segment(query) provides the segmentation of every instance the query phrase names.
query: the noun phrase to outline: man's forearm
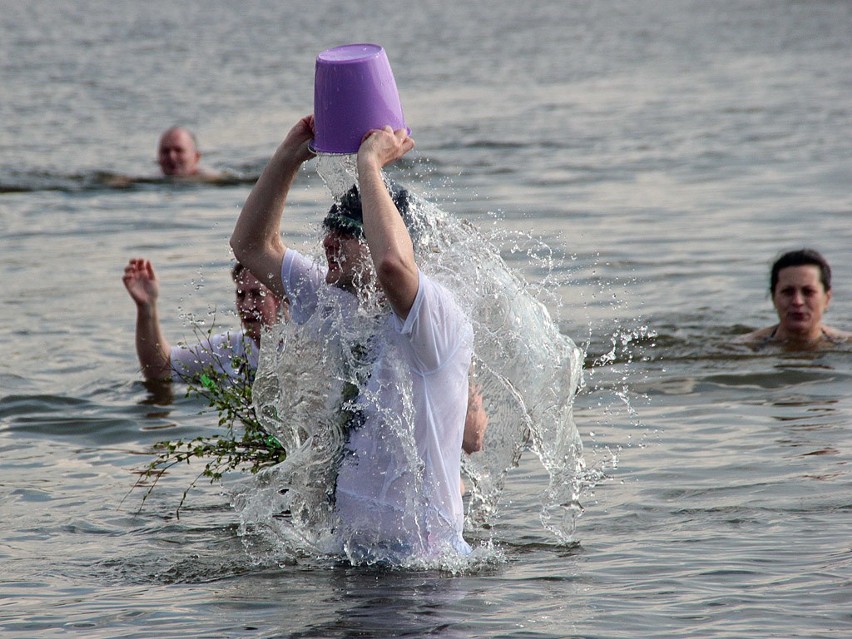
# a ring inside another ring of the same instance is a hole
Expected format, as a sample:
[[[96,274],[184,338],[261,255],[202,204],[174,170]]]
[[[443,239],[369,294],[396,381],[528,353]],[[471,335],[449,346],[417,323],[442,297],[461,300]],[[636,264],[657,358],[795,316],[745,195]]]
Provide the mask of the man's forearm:
[[[278,277],[269,277],[270,274],[278,275],[277,271],[286,248],[280,237],[280,223],[289,190],[301,164],[290,155],[280,146],[276,154],[272,157],[246,200],[236,224],[230,242],[236,258],[244,265],[264,284],[280,297],[285,295]]]
[[[397,314],[402,318],[406,317],[416,295],[419,282],[418,270],[414,258],[412,242],[401,216],[388,192],[379,166],[359,158],[359,183],[364,214],[364,231],[379,282],[386,296]]]
[[[286,248],[280,237],[280,224],[290,188],[302,164],[312,156],[308,144],[313,134],[313,116],[305,116],[293,127],[267,164],[247,199],[235,226],[230,243],[236,257],[259,280],[280,297],[284,297],[285,293],[279,276],[281,264]]]

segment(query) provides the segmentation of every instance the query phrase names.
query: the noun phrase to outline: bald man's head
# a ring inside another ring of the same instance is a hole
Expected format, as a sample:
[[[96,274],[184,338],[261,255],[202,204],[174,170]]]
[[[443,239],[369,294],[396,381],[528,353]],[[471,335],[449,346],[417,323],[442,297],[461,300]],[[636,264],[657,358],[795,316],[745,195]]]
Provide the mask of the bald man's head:
[[[189,130],[179,127],[172,127],[164,132],[160,137],[158,149],[158,161],[164,176],[183,177],[197,175],[199,168],[199,163],[201,155],[197,148],[197,144],[194,136]]]

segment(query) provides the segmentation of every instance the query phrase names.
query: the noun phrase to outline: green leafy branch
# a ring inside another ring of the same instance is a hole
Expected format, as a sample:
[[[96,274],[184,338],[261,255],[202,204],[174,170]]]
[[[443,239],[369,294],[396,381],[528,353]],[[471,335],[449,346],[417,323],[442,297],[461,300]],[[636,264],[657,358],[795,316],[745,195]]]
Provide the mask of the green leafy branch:
[[[257,418],[252,401],[252,389],[253,375],[246,374],[234,380],[225,375],[210,368],[196,378],[187,380],[187,397],[196,396],[204,398],[219,415],[218,424],[225,432],[206,436],[200,436],[188,441],[178,439],[158,442],[152,447],[156,457],[139,472],[139,477],[133,488],[148,486],[140,508],[153,491],[162,476],[177,465],[198,460],[206,460],[204,467],[184,491],[176,512],[178,517],[190,490],[194,488],[203,477],[213,482],[220,481],[224,473],[237,470],[254,474],[265,468],[281,463],[286,457],[286,452],[278,440],[262,426]],[[246,361],[241,361],[238,370],[250,371]]]

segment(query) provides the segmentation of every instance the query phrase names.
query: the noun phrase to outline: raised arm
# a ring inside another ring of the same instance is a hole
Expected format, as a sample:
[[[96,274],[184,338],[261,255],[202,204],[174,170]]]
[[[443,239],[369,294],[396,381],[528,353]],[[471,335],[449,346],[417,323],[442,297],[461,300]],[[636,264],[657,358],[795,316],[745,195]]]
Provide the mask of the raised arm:
[[[164,380],[169,378],[171,373],[170,358],[170,346],[162,332],[158,315],[157,302],[159,291],[159,280],[150,261],[139,258],[130,260],[124,271],[123,283],[136,305],[137,311],[135,342],[137,354],[145,380]]]
[[[241,212],[230,240],[230,244],[238,261],[245,265],[252,274],[280,298],[286,297],[280,276],[281,263],[287,247],[280,238],[280,223],[290,188],[302,164],[314,155],[307,146],[313,136],[313,116],[306,116],[294,125],[269,161],[248,197]]]
[[[392,131],[391,127],[387,126],[383,129],[369,132],[362,143],[357,156],[360,193],[363,211],[364,233],[376,270],[378,281],[396,314],[405,320],[415,299],[419,284],[419,272],[415,262],[412,243],[404,222],[384,184],[381,169],[404,155],[414,147],[414,140],[403,130]]]

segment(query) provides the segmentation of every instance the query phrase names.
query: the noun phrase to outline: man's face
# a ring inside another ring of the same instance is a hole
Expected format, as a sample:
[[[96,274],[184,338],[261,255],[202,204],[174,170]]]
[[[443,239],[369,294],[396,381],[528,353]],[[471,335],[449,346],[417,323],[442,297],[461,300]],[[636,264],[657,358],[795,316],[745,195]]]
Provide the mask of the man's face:
[[[364,285],[369,279],[369,256],[366,244],[353,235],[334,230],[327,232],[323,240],[323,244],[328,264],[328,269],[325,282],[351,292],[356,292],[357,285]]]
[[[167,176],[182,177],[190,176],[197,173],[200,156],[190,135],[187,131],[180,129],[172,129],[163,134],[160,140],[158,150],[158,160],[163,174]]]
[[[264,326],[270,326],[276,322],[280,303],[269,289],[258,281],[248,270],[244,269],[240,274],[235,283],[236,301],[236,307],[242,323],[247,335],[258,342]]]

